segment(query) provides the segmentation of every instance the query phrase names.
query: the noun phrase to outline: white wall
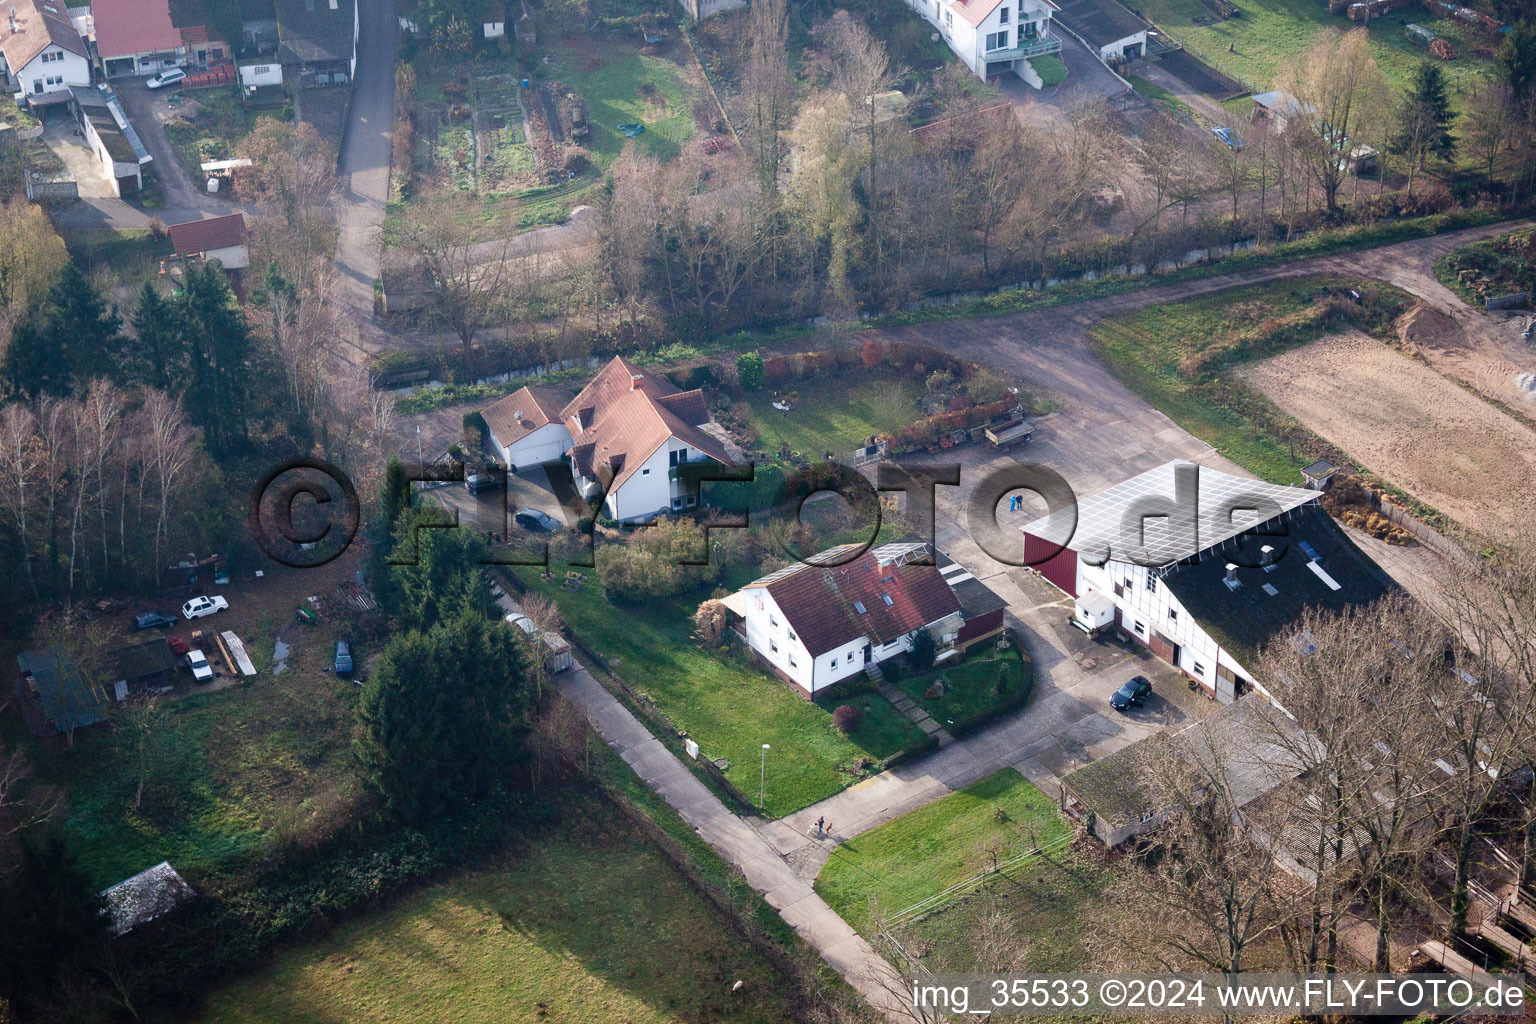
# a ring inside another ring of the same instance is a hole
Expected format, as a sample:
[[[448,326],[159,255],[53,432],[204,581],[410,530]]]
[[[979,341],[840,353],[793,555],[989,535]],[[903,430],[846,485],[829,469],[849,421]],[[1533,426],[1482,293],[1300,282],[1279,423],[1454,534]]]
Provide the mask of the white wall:
[[[672,499],[686,494],[687,489],[680,481],[674,482],[669,472],[671,467],[670,452],[677,450],[688,450],[687,461],[700,461],[706,457],[703,452],[675,438],[668,438],[624,483],[617,491],[610,492],[606,500],[610,517],[620,520],[634,519],[673,509]]]
[[[559,460],[569,451],[573,444],[569,430],[561,423],[551,422],[520,438],[510,445],[504,445],[492,430],[491,438],[499,459],[511,470],[520,467],[529,467]]]
[[[51,45],[13,75],[16,81],[16,90],[34,96],[66,91],[69,85],[85,86],[90,84],[90,74],[89,65],[85,58],[56,46]],[[48,84],[48,79],[61,79],[53,84]],[[51,59],[57,55],[62,55],[62,59]],[[51,57],[46,62],[43,57]]]
[[[981,25],[973,27],[970,22],[953,11],[951,0],[910,0],[912,8],[938,29],[948,46],[971,71],[984,79],[986,72],[986,43],[988,35],[1004,31],[1008,33],[1006,49],[1019,46],[1021,28],[1027,24],[1035,24],[1038,34],[1044,34],[1050,27],[1051,9],[1035,0],[1008,0],[988,15]],[[1028,69],[1027,62],[1021,62],[1024,71],[1017,72],[1021,78],[1038,88],[1040,79]],[[1005,11],[1008,21],[1003,22]]]
[[[1148,33],[1144,30],[1099,48],[1099,56],[1101,60],[1106,62],[1123,57],[1125,47],[1139,44],[1141,54],[1145,55]]]
[[[1178,668],[1198,680],[1206,688],[1229,700],[1234,695],[1220,692],[1216,671],[1218,664],[1225,666],[1251,685],[1255,685],[1251,675],[1199,625],[1167,587],[1158,579],[1154,589],[1148,589],[1148,569],[1132,563],[1110,560],[1102,567],[1090,565],[1079,558],[1077,587],[1079,595],[1091,588],[1112,600],[1120,611],[1122,628],[1147,645],[1153,630],[1180,648]],[[1121,594],[1115,594],[1115,584],[1120,584]]]

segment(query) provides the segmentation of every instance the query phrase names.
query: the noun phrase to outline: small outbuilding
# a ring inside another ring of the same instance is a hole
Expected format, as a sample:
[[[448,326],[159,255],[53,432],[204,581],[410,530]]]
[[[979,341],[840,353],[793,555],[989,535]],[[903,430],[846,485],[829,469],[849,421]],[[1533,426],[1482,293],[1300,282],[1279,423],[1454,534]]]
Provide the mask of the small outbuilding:
[[[167,230],[177,257],[183,261],[216,259],[226,271],[248,269],[250,262],[244,218],[239,212],[224,216],[173,224]]]
[[[54,646],[49,648],[22,652],[15,659],[21,674],[19,692],[38,699],[48,722],[61,733],[106,721],[109,702],[106,692],[99,685],[85,677],[62,647]]]
[[[197,895],[192,888],[167,861],[162,862],[102,891],[110,920],[109,931],[112,936],[120,936],[167,914]]]
[[[1056,22],[1078,37],[1104,64],[1116,64],[1146,56],[1150,27],[1148,23],[1114,0],[1060,0]]]
[[[113,700],[121,701],[138,694],[160,692],[171,689],[175,666],[175,657],[165,642],[157,637],[118,648],[108,654],[109,675]]]

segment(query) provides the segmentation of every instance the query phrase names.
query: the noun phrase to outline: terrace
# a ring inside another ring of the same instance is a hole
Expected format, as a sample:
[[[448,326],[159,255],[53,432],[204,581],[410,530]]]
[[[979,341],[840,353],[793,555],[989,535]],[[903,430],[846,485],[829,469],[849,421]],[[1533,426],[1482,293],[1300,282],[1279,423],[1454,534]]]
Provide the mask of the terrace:
[[[997,61],[1028,58],[1058,52],[1062,49],[1062,41],[1048,30],[1027,38],[1020,36],[1019,45],[1005,49],[989,50],[984,54],[987,61]]]

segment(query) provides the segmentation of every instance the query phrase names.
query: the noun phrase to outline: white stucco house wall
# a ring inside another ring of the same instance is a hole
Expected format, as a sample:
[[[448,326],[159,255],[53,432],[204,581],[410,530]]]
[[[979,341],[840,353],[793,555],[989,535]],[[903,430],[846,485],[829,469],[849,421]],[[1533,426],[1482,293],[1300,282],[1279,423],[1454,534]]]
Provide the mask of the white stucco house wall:
[[[6,89],[21,103],[36,107],[70,100],[70,86],[88,86],[91,80],[87,46],[77,30],[62,0],[18,0],[8,6],[0,39],[0,56],[4,57]]]
[[[481,411],[489,433],[488,440],[497,459],[513,474],[519,469],[562,461],[573,444],[570,432],[560,417],[560,410],[572,399],[568,393],[541,387],[523,387]]]
[[[910,0],[912,7],[936,28],[950,48],[971,71],[984,80],[1000,74],[1013,73],[1036,89],[1043,83],[1029,63],[1029,58],[1059,52],[1062,42],[1049,30],[1057,7],[1051,0]]]

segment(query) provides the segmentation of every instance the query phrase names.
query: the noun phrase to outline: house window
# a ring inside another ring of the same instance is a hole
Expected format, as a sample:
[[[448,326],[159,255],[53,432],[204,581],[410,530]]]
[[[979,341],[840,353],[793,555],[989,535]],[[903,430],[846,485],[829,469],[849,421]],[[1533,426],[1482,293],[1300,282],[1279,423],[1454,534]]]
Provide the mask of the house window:
[[[777,619],[770,613],[769,619],[770,625],[776,628],[779,624]]]
[[[56,52],[44,53],[41,58],[42,63],[58,62],[64,60],[64,54],[61,50]]]
[[[770,640],[769,646],[772,653],[777,653],[778,649],[776,643]]]
[[[788,663],[790,667],[796,667],[796,662],[794,657],[791,653],[788,658]]]
[[[1145,627],[1143,623],[1137,620],[1134,624],[1134,631],[1138,634],[1145,634]]]
[[[1169,622],[1178,622],[1178,613],[1177,609],[1170,608],[1168,614]]]
[[[829,665],[832,667],[836,667],[839,663],[839,657],[835,655],[830,659]]]
[[[1037,27],[1035,22],[1025,22],[1021,27],[1021,38],[1034,39],[1037,35]],[[1023,14],[1021,9],[1020,16],[1022,18]]]
[[[1008,7],[1002,7],[999,11],[999,24],[1006,25],[1009,23],[1010,11]]]
[[[867,614],[867,609],[862,601],[854,601],[854,609],[860,614]]]
[[[893,606],[894,603],[891,597],[887,594],[882,594],[882,600],[886,606]]]
[[[1205,674],[1205,670],[1202,664],[1198,661],[1194,661],[1192,664],[1192,668],[1193,674],[1199,677],[1203,677]]]
[[[953,23],[953,12],[946,10],[944,15],[945,25],[948,27],[952,27]]]
[[[649,475],[651,471],[650,468],[642,468],[642,475]]]
[[[216,61],[222,60],[224,55],[222,48],[214,48],[211,52],[212,59]]]
[[[681,449],[674,450],[669,453],[669,465],[674,467],[688,460],[689,453],[689,449],[685,447]]]
[[[997,33],[988,33],[986,37],[986,51],[994,51],[1008,48],[1009,32],[1005,30]]]
[[[796,635],[792,629],[785,629],[789,640],[793,641],[797,640]]]
[[[1152,570],[1148,568],[1145,572],[1145,588],[1148,593],[1156,593],[1157,587],[1157,579]]]

